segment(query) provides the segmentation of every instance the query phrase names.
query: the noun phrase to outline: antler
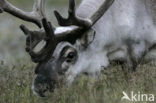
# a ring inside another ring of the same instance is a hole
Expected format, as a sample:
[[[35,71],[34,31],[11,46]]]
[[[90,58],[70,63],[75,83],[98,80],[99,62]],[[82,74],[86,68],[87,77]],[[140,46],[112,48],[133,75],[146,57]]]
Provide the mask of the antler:
[[[54,11],[56,17],[60,26],[64,26],[55,28],[51,25],[51,23],[46,20],[45,16],[45,12],[44,8],[45,4],[45,0],[34,0],[33,12],[26,12],[19,9],[14,6],[7,1],[5,0],[0,0],[0,12],[2,12],[4,11],[9,13],[17,17],[26,21],[32,22],[36,24],[37,26],[41,28],[39,31],[32,31],[27,28],[23,25],[20,26],[21,30],[27,35],[26,46],[26,51],[29,52],[30,55],[32,59],[35,63],[39,63],[42,64],[46,62],[46,61],[50,59],[58,43],[62,41],[67,41],[71,43],[75,42],[77,39],[83,35],[85,31],[86,31],[93,26],[96,22],[105,12],[113,2],[115,0],[104,0],[104,2],[102,4],[93,15],[89,18],[83,19],[76,16],[75,11],[75,0],[69,0],[68,18],[64,18],[56,11]],[[36,54],[33,50],[40,41],[42,41],[42,40],[46,41],[46,44],[42,50],[37,53]]]
[[[54,13],[58,21],[58,24],[61,26],[67,26],[74,25],[86,27],[91,26],[91,22],[86,19],[87,20],[76,17],[75,10],[75,0],[69,0],[69,5],[68,14],[68,18],[67,19],[61,16],[58,11],[55,10]]]
[[[29,44],[29,40],[27,43],[28,43],[27,46],[26,51],[29,52],[30,56],[31,56],[33,61],[36,62],[40,62],[48,60],[51,56],[51,51],[53,54],[53,50],[54,51],[57,44],[57,41],[56,41],[53,28],[50,22],[46,22],[48,21],[44,18],[43,17],[42,22],[45,32],[31,31],[28,29],[23,25],[20,26],[21,30],[26,34],[31,35],[35,37],[32,44]],[[44,47],[40,52],[36,53],[33,50],[34,47],[42,40],[44,39],[46,41],[46,45]],[[36,35],[37,34],[39,35]],[[46,35],[43,35],[44,34]]]
[[[54,26],[53,28],[50,22],[47,22],[46,18],[43,18],[42,21],[43,26],[44,30],[43,32],[43,30],[37,31],[32,31],[28,29],[28,28],[23,25],[20,26],[21,29],[27,37],[26,42],[26,50],[30,55],[33,62],[38,63],[45,62],[50,59],[56,47],[59,42],[64,41],[74,42],[79,36],[80,35],[75,35],[75,32],[80,32],[82,28],[79,28],[75,26],[65,27],[67,28],[61,27],[59,27],[55,29]],[[39,42],[43,41],[42,40],[46,41],[46,44],[42,50],[37,53],[33,51],[33,50]],[[61,31],[60,33],[60,29],[62,29],[65,31]],[[73,31],[70,30],[72,29]]]
[[[68,14],[68,18],[65,18],[60,15],[58,11],[55,10],[54,13],[57,19],[60,26],[67,26],[74,25],[81,26],[89,28],[97,22],[97,20],[99,20],[101,16],[103,16],[106,11],[114,1],[115,0],[104,0],[103,4],[97,9],[97,10],[91,17],[87,19],[86,17],[86,19],[82,19],[77,16],[76,17],[75,8],[75,0],[69,0],[69,5]]]
[[[26,12],[16,7],[10,3],[6,0],[0,0],[0,10],[1,12],[4,11],[9,13],[17,17],[26,21],[32,22],[36,24],[37,26],[41,28],[42,26],[42,21],[41,23],[42,18],[46,17],[45,16],[45,9],[44,11],[45,0],[34,0],[33,11],[31,12]]]

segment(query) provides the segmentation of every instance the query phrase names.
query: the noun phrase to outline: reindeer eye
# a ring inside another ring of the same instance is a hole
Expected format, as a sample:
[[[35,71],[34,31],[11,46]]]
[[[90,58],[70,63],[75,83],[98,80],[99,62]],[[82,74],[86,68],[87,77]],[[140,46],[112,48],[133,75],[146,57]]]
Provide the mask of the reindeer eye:
[[[76,49],[73,48],[69,46],[67,46],[63,48],[60,54],[60,59],[61,57],[63,61],[64,60],[68,63],[74,63],[76,60],[78,55]]]
[[[67,58],[72,59],[75,57],[75,53],[74,52],[70,52],[67,56]]]

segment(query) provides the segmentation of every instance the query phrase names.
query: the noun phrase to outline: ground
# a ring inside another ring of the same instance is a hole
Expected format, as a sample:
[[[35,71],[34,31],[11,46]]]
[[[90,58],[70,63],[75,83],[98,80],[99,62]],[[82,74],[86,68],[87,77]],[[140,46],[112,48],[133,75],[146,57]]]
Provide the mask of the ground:
[[[43,98],[38,97],[34,95],[33,94],[31,90],[31,86],[34,74],[33,70],[34,66],[29,62],[23,62],[19,61],[18,63],[11,65],[1,65],[0,68],[0,77],[1,75],[0,82],[0,103],[135,103],[125,100],[120,100],[123,96],[122,92],[125,91],[128,95],[132,90],[136,93],[141,92],[139,93],[146,94],[152,94],[156,95],[156,63],[152,62],[144,64],[139,65],[136,72],[132,73],[125,71],[125,72],[122,70],[120,65],[116,64],[112,64],[108,69],[104,70],[99,78],[88,77],[83,75],[77,78],[77,79],[73,84],[71,87],[63,86],[60,88],[55,90],[49,97]],[[139,103],[150,103],[148,102],[136,102]]]

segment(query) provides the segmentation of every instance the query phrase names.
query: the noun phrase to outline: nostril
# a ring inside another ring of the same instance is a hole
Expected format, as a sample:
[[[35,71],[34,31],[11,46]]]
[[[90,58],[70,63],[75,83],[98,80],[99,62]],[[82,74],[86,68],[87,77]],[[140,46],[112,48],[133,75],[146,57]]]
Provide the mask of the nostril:
[[[45,92],[49,90],[47,89],[49,89],[47,85],[45,84],[42,88],[42,92],[44,93]]]
[[[54,91],[54,84],[55,84],[54,80],[51,80],[53,79],[48,76],[43,75],[39,74],[38,74],[34,80],[34,88],[33,86],[34,89],[33,90],[39,95],[37,96],[42,96],[42,98],[45,94],[47,96],[48,95]]]
[[[42,93],[44,93],[49,90],[46,89],[42,91],[44,92]]]
[[[42,88],[41,82],[40,84],[39,82],[36,86],[39,88]]]
[[[51,88],[51,86],[46,83],[45,84],[41,84],[32,86],[33,93],[36,95],[40,97],[46,97],[50,95],[50,94],[55,90]]]

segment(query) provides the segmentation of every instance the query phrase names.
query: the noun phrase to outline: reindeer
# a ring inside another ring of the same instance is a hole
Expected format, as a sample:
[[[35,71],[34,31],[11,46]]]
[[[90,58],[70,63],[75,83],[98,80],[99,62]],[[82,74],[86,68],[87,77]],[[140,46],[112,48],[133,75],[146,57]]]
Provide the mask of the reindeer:
[[[59,27],[54,27],[47,19],[45,13],[45,0],[34,0],[33,12],[26,12],[16,7],[11,4],[6,0],[0,0],[0,11],[9,13],[23,20],[34,23],[39,27],[39,30],[32,31],[23,25],[20,26],[21,29],[27,37],[26,42],[26,50],[29,54],[33,62],[38,63],[35,69],[36,76],[34,80],[32,88],[35,93],[42,97],[44,97],[47,91],[53,91],[56,85],[61,78],[65,77],[67,84],[71,84],[74,80],[74,78],[83,73],[92,74],[100,73],[103,67],[107,67],[110,61],[115,60],[121,60],[127,63],[130,68],[135,71],[137,64],[150,50],[154,49],[156,40],[156,36],[155,25],[153,21],[153,17],[151,13],[147,9],[147,0],[83,0],[79,6],[77,10],[75,10],[75,0],[69,0],[68,18],[62,17],[59,12],[55,10],[54,13],[58,21]],[[45,43],[39,51],[35,51],[35,49],[41,41],[44,41]]]

